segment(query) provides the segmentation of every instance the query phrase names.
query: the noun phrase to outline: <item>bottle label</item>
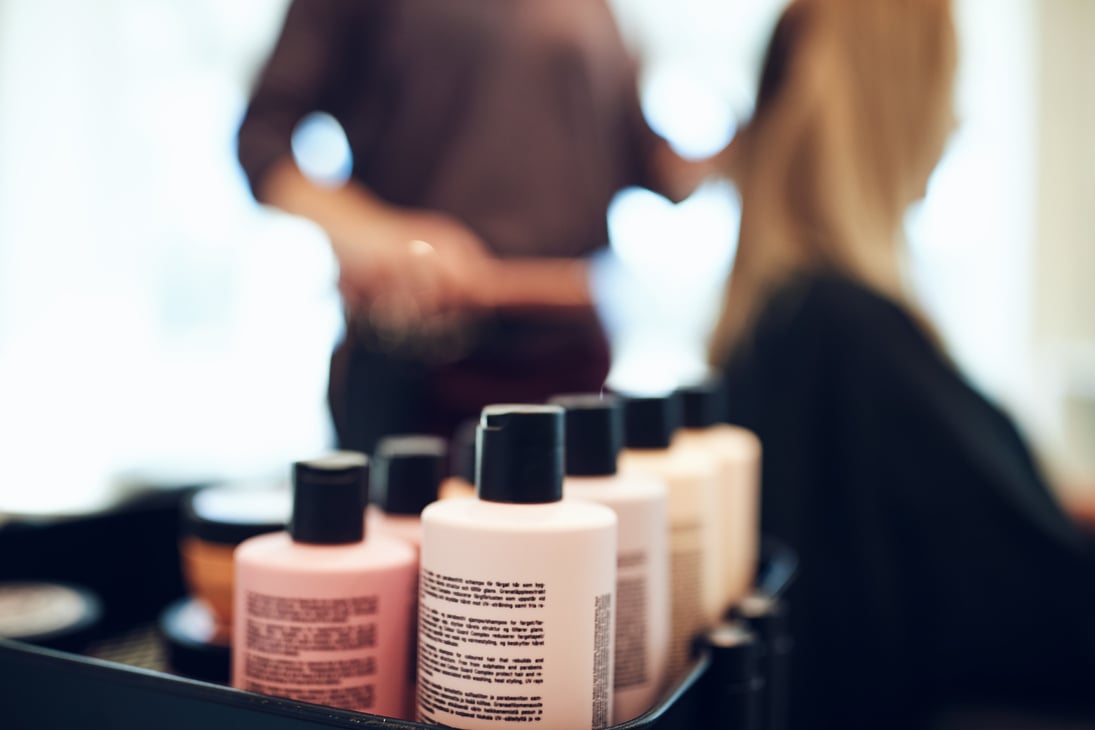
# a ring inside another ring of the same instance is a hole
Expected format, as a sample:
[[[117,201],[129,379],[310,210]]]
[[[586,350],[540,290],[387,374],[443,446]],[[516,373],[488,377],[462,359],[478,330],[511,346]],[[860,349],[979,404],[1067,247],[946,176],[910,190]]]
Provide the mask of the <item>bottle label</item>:
[[[648,584],[647,580],[648,564],[647,554],[642,550],[619,554],[617,568],[617,602],[615,660],[615,689],[619,690],[641,685],[648,681],[650,672],[646,631],[649,608],[647,604]]]
[[[596,597],[594,603],[594,658],[593,681],[593,709],[591,727],[597,729],[607,727],[611,721],[611,701],[610,701],[612,669],[611,665],[612,657],[610,653],[612,645],[611,636],[613,629],[613,610],[611,594],[603,594]]]
[[[376,702],[375,678],[377,671],[377,617],[380,601],[376,594],[330,599],[283,597],[248,591],[245,596],[246,610],[242,687],[248,690],[313,703],[358,710],[371,710]]]
[[[669,659],[670,677],[677,678],[685,670],[691,659],[692,643],[705,627],[702,578],[703,572],[703,524],[698,521],[681,521],[670,526],[671,623],[671,643]]]
[[[470,720],[535,723],[542,721],[544,707],[541,686],[544,681],[545,624],[542,611],[548,599],[545,583],[527,581],[479,580],[448,576],[423,568],[420,587],[419,718],[425,722],[440,723],[439,712]]]
[[[441,725],[450,716],[472,722],[543,723],[545,707],[543,692],[548,637],[544,611],[549,599],[546,583],[532,581],[471,579],[447,575],[423,567],[421,571],[418,718],[422,721]],[[606,728],[611,722],[611,662],[613,622],[612,593],[595,596],[592,607],[594,630],[592,728]]]

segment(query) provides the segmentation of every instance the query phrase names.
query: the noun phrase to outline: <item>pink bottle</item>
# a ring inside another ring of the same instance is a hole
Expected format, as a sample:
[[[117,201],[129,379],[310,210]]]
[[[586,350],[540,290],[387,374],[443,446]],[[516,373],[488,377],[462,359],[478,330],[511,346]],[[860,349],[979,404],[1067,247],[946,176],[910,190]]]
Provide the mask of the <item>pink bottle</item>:
[[[370,491],[372,527],[378,532],[410,542],[417,551],[421,544],[421,513],[425,507],[438,499],[440,486],[444,478],[447,450],[444,439],[422,435],[403,435],[384,438],[378,444],[372,461]]]
[[[370,489],[371,503],[368,512],[367,529],[405,542],[414,548],[417,562],[420,553],[422,537],[421,513],[430,504],[437,501],[441,483],[444,478],[447,449],[444,439],[423,435],[406,435],[385,437],[378,443],[372,462]],[[406,678],[409,703],[406,713],[408,717],[413,717],[416,711],[417,660],[417,600],[412,611],[414,629],[415,649],[412,653]]]
[[[415,549],[401,541],[375,534],[365,541],[362,498],[367,471],[366,456],[353,452],[337,452],[326,457],[294,464],[293,512],[288,531],[262,535],[242,542],[235,552],[236,565],[232,681],[233,687],[314,703],[396,717],[404,717],[409,705],[406,677],[409,670],[416,563]]]

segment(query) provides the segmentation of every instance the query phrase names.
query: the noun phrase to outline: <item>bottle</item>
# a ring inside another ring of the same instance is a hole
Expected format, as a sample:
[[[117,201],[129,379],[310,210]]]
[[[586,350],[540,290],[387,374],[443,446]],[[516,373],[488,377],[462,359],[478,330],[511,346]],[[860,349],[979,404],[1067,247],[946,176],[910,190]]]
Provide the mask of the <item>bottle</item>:
[[[701,680],[697,711],[699,716],[695,720],[696,726],[718,726],[740,730],[762,730],[762,703],[765,684],[760,665],[762,650],[756,635],[742,622],[731,621],[719,624],[703,633],[698,641],[701,651],[706,653],[709,664]]]
[[[235,553],[236,565],[232,681],[234,687],[313,703],[403,718],[409,703],[406,680],[411,644],[411,615],[417,565],[413,548],[401,541],[381,535],[365,535],[363,494],[368,462],[363,453],[337,452],[325,457],[295,463],[293,478],[293,508],[288,530],[253,537],[240,544]]]
[[[443,439],[426,435],[388,436],[379,442],[376,448],[370,472],[370,493],[372,497],[372,509],[367,512],[372,530],[406,542],[414,548],[416,563],[420,553],[422,529],[421,514],[425,507],[438,499],[439,488],[443,478],[447,448]],[[406,677],[408,704],[406,716],[414,718],[417,677],[417,581],[412,612],[412,639],[414,643]]]
[[[648,476],[618,474],[617,464],[623,441],[622,406],[616,397],[591,394],[557,396],[549,402],[565,409],[566,473],[563,496],[597,502],[614,510],[618,523],[617,553],[616,628],[614,663],[614,725],[640,716],[655,704],[668,679],[669,634],[669,599],[667,492],[665,483]]]
[[[720,603],[723,612],[745,597],[752,587],[755,578],[759,551],[760,472],[761,444],[755,434],[748,429],[723,423],[723,392],[718,381],[710,380],[679,389],[683,413],[683,424],[674,441],[682,447],[704,449],[712,453],[718,462],[720,475],[718,515],[721,521],[720,533],[722,537],[722,577],[723,594]]]
[[[604,728],[611,722],[616,549],[616,515],[605,506],[563,498],[563,410],[555,405],[500,405],[484,408],[478,430],[477,497],[441,500],[424,510],[420,582],[418,720],[460,728],[499,728],[527,722],[546,728]]]
[[[408,541],[418,553],[421,542],[421,513],[426,506],[437,500],[444,473],[447,448],[443,439],[424,435],[408,435],[384,437],[377,445],[370,472],[370,496],[375,512],[371,510],[373,527],[384,534]]]
[[[763,693],[761,699],[761,730],[785,730],[789,725],[790,685],[790,665],[793,646],[787,604],[777,596],[772,596],[755,590],[746,596],[731,610],[730,620],[742,622],[758,638],[760,671],[764,679]]]
[[[671,629],[669,671],[671,682],[681,676],[691,661],[693,641],[705,629],[716,624],[721,617],[718,607],[721,603],[722,587],[717,581],[721,545],[717,529],[717,465],[710,455],[691,449],[671,448],[672,440],[680,424],[680,401],[671,395],[632,396],[623,398],[625,445],[618,462],[622,474],[644,474],[664,481],[668,489],[669,553],[671,603],[670,612]]]

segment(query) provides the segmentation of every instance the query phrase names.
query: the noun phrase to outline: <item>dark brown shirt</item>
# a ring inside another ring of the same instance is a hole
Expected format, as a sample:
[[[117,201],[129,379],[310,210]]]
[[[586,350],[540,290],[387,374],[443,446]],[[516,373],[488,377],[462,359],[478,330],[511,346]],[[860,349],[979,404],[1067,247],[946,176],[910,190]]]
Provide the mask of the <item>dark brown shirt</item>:
[[[623,44],[608,5],[599,0],[298,0],[291,4],[279,41],[259,79],[239,134],[239,159],[254,188],[275,161],[289,154],[292,129],[311,111],[327,111],[343,125],[353,154],[353,177],[393,204],[447,211],[466,223],[500,256],[574,256],[588,253],[607,244],[606,209],[616,191],[634,184],[658,189],[649,173],[648,158],[657,138],[641,117],[634,64]]]
[[[588,254],[608,244],[606,211],[615,193],[635,184],[660,191],[651,173],[651,153],[660,142],[641,116],[635,68],[605,0],[293,0],[275,48],[259,78],[239,133],[239,158],[254,190],[274,163],[291,154],[290,139],[295,126],[310,112],[325,111],[342,123],[353,155],[352,177],[392,204],[447,212],[466,223],[499,256],[574,257]],[[332,362],[331,405],[342,446],[368,450],[379,436],[398,431],[430,431],[444,435],[489,402],[538,402],[558,393],[600,389],[608,372],[609,348],[592,309],[565,317],[498,314],[476,323],[474,340],[458,358],[441,360],[385,349],[352,327]]]

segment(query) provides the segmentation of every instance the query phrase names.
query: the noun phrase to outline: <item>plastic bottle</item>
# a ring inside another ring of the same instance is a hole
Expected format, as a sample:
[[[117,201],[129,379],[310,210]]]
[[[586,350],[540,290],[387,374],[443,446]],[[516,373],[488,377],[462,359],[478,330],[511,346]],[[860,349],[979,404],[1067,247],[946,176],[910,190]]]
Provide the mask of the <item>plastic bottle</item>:
[[[780,598],[767,595],[761,592],[752,592],[741,600],[731,611],[731,619],[744,623],[758,639],[760,651],[759,658],[761,673],[764,679],[763,694],[761,698],[761,730],[785,730],[789,725],[790,679],[790,665],[793,648],[787,604]]]
[[[649,476],[618,474],[618,459],[623,443],[622,406],[616,397],[591,394],[558,396],[549,402],[565,409],[566,447],[564,496],[593,501],[613,509],[618,519],[617,561],[617,591],[614,699],[614,725],[636,718],[655,704],[668,678],[670,594],[669,590],[667,492],[665,483]]]
[[[422,530],[421,512],[431,503],[437,500],[445,468],[446,450],[444,439],[421,435],[388,436],[378,443],[373,458],[370,483],[371,509],[367,510],[368,529],[406,542],[414,547],[416,562],[420,554]],[[413,717],[416,711],[417,659],[417,619],[418,609],[416,584],[412,621],[414,644],[407,675],[408,717]]]
[[[411,643],[411,617],[416,568],[414,549],[406,543],[381,535],[365,535],[363,515],[367,459],[362,453],[342,452],[294,465],[293,512],[288,530],[254,537],[240,544],[235,553],[236,564],[232,683],[234,687],[314,703],[396,717],[405,717],[409,701],[406,681]]]
[[[557,406],[488,406],[482,413],[478,436],[477,497],[442,500],[427,507],[423,514],[419,635],[418,720],[460,728],[498,728],[528,722],[544,728],[603,728],[611,722],[616,550],[616,516],[610,509],[593,503],[562,499],[563,463],[563,411]]]
[[[417,554],[421,541],[421,512],[431,503],[437,500],[444,473],[447,449],[443,439],[422,435],[387,436],[378,443],[372,462],[370,488],[371,503],[374,508],[372,526],[384,534],[404,540],[413,545]]]
[[[755,578],[759,549],[761,444],[755,434],[748,429],[723,423],[723,393],[717,381],[710,380],[680,389],[678,393],[682,403],[683,425],[675,437],[675,443],[686,448],[706,449],[717,459],[720,473],[718,495],[722,558],[721,579],[723,592],[720,604],[723,612],[740,601],[751,589]]]
[[[712,456],[701,451],[670,446],[680,423],[680,402],[672,395],[624,397],[625,447],[620,456],[620,472],[626,474],[644,474],[664,481],[668,488],[669,554],[671,590],[671,632],[669,670],[671,680],[680,676],[691,661],[693,642],[698,635],[721,619],[722,584],[717,580],[720,573],[721,544],[718,532],[717,465]]]
[[[707,654],[709,665],[701,680],[696,725],[708,727],[717,725],[735,730],[762,730],[762,706],[765,684],[760,664],[762,648],[756,636],[742,622],[726,622],[711,628],[702,635],[698,643]]]

